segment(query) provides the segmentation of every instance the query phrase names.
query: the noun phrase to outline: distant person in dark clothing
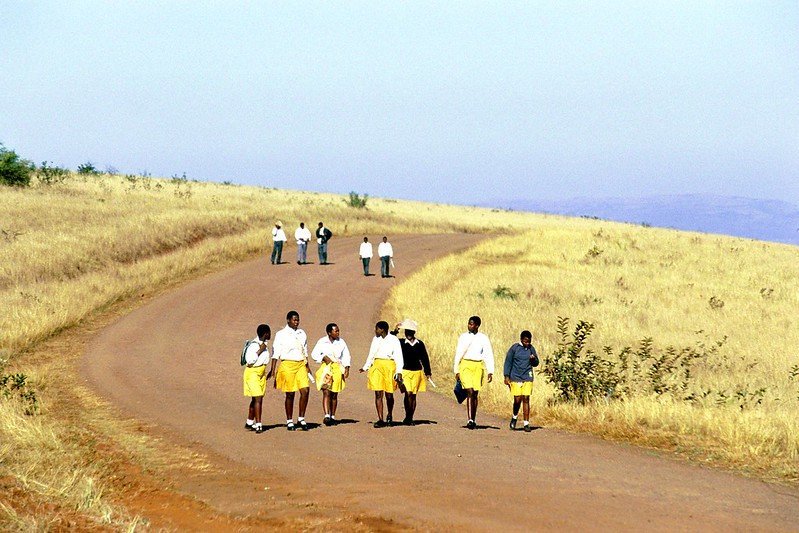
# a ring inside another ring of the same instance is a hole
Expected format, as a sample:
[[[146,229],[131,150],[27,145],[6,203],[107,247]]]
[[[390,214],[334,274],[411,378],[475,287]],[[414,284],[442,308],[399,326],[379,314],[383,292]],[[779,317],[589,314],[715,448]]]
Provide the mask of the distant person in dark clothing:
[[[532,431],[529,421],[530,409],[530,397],[534,380],[533,367],[539,366],[539,359],[535,349],[532,345],[532,333],[526,330],[520,333],[520,342],[511,346],[507,352],[504,364],[504,382],[509,388],[514,398],[512,419],[509,424],[510,430],[515,430],[520,406],[523,406],[524,423],[522,428],[527,432]]]
[[[328,264],[328,242],[333,235],[331,231],[324,226],[324,222],[319,221],[317,230],[315,231],[318,247],[318,251],[319,261],[322,266]]]
[[[405,416],[403,423],[407,425],[413,425],[413,419],[417,404],[417,393],[426,391],[426,381],[432,374],[428,354],[424,343],[414,336],[418,327],[416,322],[407,318],[397,325],[397,330],[403,329],[405,338],[400,341],[404,364],[402,372],[402,382],[404,386],[404,398]]]

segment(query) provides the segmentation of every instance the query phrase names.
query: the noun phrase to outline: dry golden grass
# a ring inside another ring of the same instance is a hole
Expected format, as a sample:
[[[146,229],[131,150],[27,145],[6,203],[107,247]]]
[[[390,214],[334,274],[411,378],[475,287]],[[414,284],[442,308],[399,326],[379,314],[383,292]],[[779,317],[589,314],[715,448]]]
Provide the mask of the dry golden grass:
[[[588,220],[540,219],[530,231],[487,241],[463,254],[436,261],[394,289],[385,309],[386,316],[411,316],[421,323],[419,334],[434,354],[437,372],[450,376],[455,343],[471,313],[483,317],[483,330],[493,340],[499,377],[482,395],[482,406],[502,416],[510,416],[510,395],[500,376],[505,353],[523,328],[532,330],[539,355],[551,354],[557,346],[557,316],[596,323],[589,345],[600,353],[603,346],[637,346],[641,338],[652,337],[659,349],[671,345],[679,348],[728,338],[718,353],[694,371],[693,389],[708,396],[694,404],[655,395],[584,406],[552,402],[555,390],[539,375],[532,400],[537,422],[592,432],[601,435],[679,451],[691,456],[779,480],[799,482],[799,377],[790,377],[791,368],[799,363],[799,330],[794,325],[799,302],[799,249],[790,246]],[[494,290],[504,285],[516,299],[496,297]],[[757,390],[766,389],[759,406]],[[453,314],[451,309],[464,309],[462,314]]]

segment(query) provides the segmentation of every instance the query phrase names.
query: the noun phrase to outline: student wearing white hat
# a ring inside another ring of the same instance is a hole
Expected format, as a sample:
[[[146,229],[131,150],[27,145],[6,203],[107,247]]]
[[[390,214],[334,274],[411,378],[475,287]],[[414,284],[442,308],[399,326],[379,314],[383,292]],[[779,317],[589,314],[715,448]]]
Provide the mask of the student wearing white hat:
[[[415,321],[405,318],[401,323],[397,324],[397,330],[404,329],[404,338],[400,341],[403,357],[403,364],[402,377],[403,375],[405,416],[403,423],[407,425],[413,425],[413,419],[417,404],[417,393],[426,391],[427,380],[432,374],[428,354],[424,343],[415,336],[418,326]]]
[[[273,243],[273,248],[271,256],[271,264],[280,264],[281,262],[283,245],[287,240],[286,234],[282,228],[282,221],[277,221],[274,228],[272,229]]]

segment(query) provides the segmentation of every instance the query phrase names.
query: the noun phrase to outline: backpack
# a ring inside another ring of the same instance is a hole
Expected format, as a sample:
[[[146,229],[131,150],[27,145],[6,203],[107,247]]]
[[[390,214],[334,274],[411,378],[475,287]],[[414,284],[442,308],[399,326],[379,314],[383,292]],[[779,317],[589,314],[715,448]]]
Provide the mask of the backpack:
[[[248,349],[251,344],[257,342],[251,339],[246,341],[245,341],[241,354],[240,360],[241,366],[246,366],[247,362],[246,361],[246,353]]]

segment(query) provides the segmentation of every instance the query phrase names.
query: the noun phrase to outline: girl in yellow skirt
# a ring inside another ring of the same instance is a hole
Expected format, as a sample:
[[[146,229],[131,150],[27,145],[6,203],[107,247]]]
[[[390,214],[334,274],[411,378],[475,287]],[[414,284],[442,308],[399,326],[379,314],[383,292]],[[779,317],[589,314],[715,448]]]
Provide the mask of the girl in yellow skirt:
[[[367,380],[368,389],[375,391],[375,403],[378,419],[373,426],[379,428],[392,424],[392,415],[394,403],[394,392],[396,388],[396,383],[402,381],[403,360],[402,351],[399,341],[395,335],[388,335],[389,327],[387,322],[381,321],[375,325],[375,333],[365,365],[360,369],[361,373],[368,371]],[[388,414],[384,422],[383,399],[385,395]]]
[[[257,336],[249,344],[245,352],[245,358],[246,364],[243,375],[243,382],[244,396],[250,397],[247,420],[244,428],[260,434],[263,430],[261,419],[263,398],[265,393],[267,380],[272,375],[266,376],[266,366],[269,361],[268,341],[271,337],[271,328],[266,324],[262,324],[257,327]]]
[[[338,393],[344,390],[349,373],[351,358],[347,345],[344,340],[340,338],[340,330],[336,323],[331,323],[326,326],[326,335],[318,340],[312,352],[311,359],[321,364],[316,373],[316,383],[317,389],[322,391],[322,402],[324,414],[324,425],[328,426],[337,424],[336,416]]]
[[[482,322],[479,316],[471,316],[467,325],[468,331],[459,336],[454,363],[454,371],[457,380],[461,382],[462,388],[467,392],[467,412],[468,420],[466,427],[471,430],[476,429],[476,416],[478,404],[478,395],[484,383],[484,366],[487,373],[487,382],[491,382],[493,378],[494,366],[494,353],[489,339],[485,334],[478,332]]]
[[[527,432],[533,431],[529,423],[530,407],[530,397],[534,380],[533,367],[539,366],[539,360],[535,348],[531,345],[532,337],[531,331],[525,330],[520,333],[520,342],[511,346],[507,352],[504,364],[504,382],[509,388],[514,399],[512,419],[509,424],[510,430],[515,430],[520,406],[523,406],[524,423],[522,428]]]
[[[286,426],[288,431],[293,431],[298,427],[303,430],[310,429],[304,418],[309,397],[310,373],[307,351],[307,337],[304,331],[298,327],[300,323],[299,314],[295,311],[290,311],[286,316],[287,323],[286,327],[277,332],[275,337],[270,375],[274,373],[278,361],[280,361],[274,385],[285,393],[285,410],[287,418]],[[293,413],[295,394],[298,390],[300,394],[297,425],[296,427],[293,421]]]
[[[403,423],[407,425],[413,425],[413,419],[417,404],[417,393],[426,391],[427,378],[431,378],[431,370],[428,353],[423,342],[414,336],[419,325],[413,320],[407,318],[397,325],[397,330],[403,329],[405,338],[401,342],[404,366],[402,372],[405,397],[404,398],[405,416]]]

